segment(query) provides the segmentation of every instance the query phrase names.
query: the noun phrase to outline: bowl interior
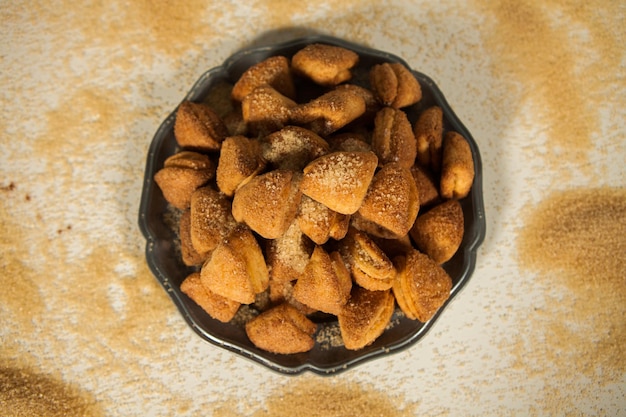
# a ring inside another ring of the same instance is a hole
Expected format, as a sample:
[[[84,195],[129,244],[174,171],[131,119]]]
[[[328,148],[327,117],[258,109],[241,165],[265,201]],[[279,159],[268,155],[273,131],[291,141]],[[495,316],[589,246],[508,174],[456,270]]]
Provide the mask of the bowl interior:
[[[140,228],[147,240],[146,257],[149,267],[172,299],[189,325],[205,340],[251,359],[281,373],[295,374],[308,370],[321,374],[330,374],[342,371],[356,364],[381,355],[386,355],[407,347],[418,341],[429,329],[469,279],[475,267],[476,251],[485,236],[485,222],[482,195],[482,167],[478,148],[472,136],[453,112],[439,89],[429,77],[417,71],[413,71],[421,86],[423,96],[419,103],[405,109],[412,124],[422,110],[436,104],[444,110],[444,130],[455,130],[466,138],[473,154],[476,174],[472,190],[461,202],[465,219],[465,234],[460,248],[453,258],[443,265],[454,282],[450,298],[432,319],[425,323],[408,319],[397,309],[387,330],[371,345],[359,351],[350,351],[337,343],[338,327],[336,320],[320,319],[316,345],[311,352],[292,355],[277,355],[256,348],[247,338],[242,321],[235,320],[229,324],[213,319],[180,290],[180,283],[195,269],[183,265],[176,243],[176,211],[169,207],[152,176],[163,166],[165,159],[179,150],[173,132],[175,111],[171,113],[161,125],[153,138],[147,158],[139,218]],[[319,42],[348,48],[358,53],[361,59],[354,71],[353,83],[368,86],[367,73],[372,65],[387,62],[399,62],[409,67],[400,57],[331,37],[316,36],[299,39],[278,45],[244,50],[230,57],[222,66],[209,70],[201,76],[184,99],[196,102],[207,102],[213,88],[219,84],[233,84],[247,68],[271,56],[282,55],[289,57],[308,44]]]

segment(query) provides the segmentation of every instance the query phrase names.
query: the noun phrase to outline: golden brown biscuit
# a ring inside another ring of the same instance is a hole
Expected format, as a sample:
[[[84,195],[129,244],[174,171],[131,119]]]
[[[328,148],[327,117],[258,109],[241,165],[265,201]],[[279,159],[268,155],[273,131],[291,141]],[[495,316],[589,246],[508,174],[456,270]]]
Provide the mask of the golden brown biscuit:
[[[251,342],[258,348],[274,353],[281,354],[291,354],[310,351],[313,347],[315,342],[312,336],[317,329],[317,325],[291,305],[283,303],[264,312],[248,322],[245,326],[246,333]]]
[[[211,159],[207,155],[192,151],[180,151],[167,158],[164,162],[164,167],[173,167],[184,168],[192,170],[202,171],[209,170],[214,174],[215,165]]]
[[[385,107],[376,114],[372,136],[372,149],[378,157],[381,165],[392,162],[397,162],[409,169],[414,163],[416,155],[416,143],[412,128],[405,112],[391,107]]]
[[[399,237],[406,235],[412,226],[417,216],[419,208],[419,198],[417,188],[410,170],[397,163],[387,163],[374,176],[366,195],[358,212],[360,216],[378,225],[391,232],[394,236]]]
[[[473,158],[470,147],[467,141],[463,136],[456,132],[450,131],[445,135],[443,145],[443,154],[440,187],[441,196],[448,199],[452,198],[459,199],[468,195],[471,189],[475,175]]]
[[[394,311],[394,298],[391,291],[370,291],[359,287],[355,287],[349,300],[338,315],[338,321],[343,341],[346,349],[353,350],[359,350],[371,344],[382,334],[389,323]]]
[[[253,134],[264,135],[282,128],[289,122],[291,114],[291,109],[298,105],[293,100],[281,94],[275,89],[269,85],[263,85],[256,88],[243,98],[241,105],[243,119],[248,126],[249,131]]]
[[[420,207],[426,207],[437,203],[440,201],[439,190],[439,186],[431,172],[415,163],[411,170],[418,191]]]
[[[209,290],[223,297],[245,304],[254,303],[256,295],[266,290],[269,284],[269,275],[263,254],[253,234],[247,227],[241,225],[233,229],[232,233],[215,248],[201,269],[202,284]]]
[[[237,221],[246,223],[251,229],[266,239],[274,239],[280,237],[287,229],[295,218],[301,195],[299,187],[300,176],[290,170],[275,170],[256,176],[247,183],[236,190],[232,203],[232,214]]]
[[[331,134],[365,114],[366,108],[366,104],[362,96],[356,92],[350,89],[336,88],[306,103],[299,105],[292,109],[291,115],[291,119],[294,124],[304,126],[322,136],[326,136]]]
[[[462,207],[458,201],[453,199],[440,204],[434,207],[427,212],[418,217],[410,231],[410,234],[414,241],[418,249],[430,256],[436,263],[441,264],[449,260],[457,251],[462,241],[464,232],[464,219]]]
[[[340,252],[350,268],[351,273],[357,284],[367,289],[375,291],[391,289],[396,273],[395,267],[392,262],[388,257],[367,234],[351,227],[346,237],[340,242]]]
[[[361,270],[357,268],[353,268],[351,272],[354,282],[363,288],[372,291],[385,291],[391,289],[394,281],[394,277],[382,279],[375,278],[367,274]]]
[[[449,297],[452,286],[452,280],[445,270],[427,255],[422,253],[417,250],[413,250],[404,256],[395,257],[394,262],[398,271],[392,288],[397,302],[401,309],[408,318],[425,322],[431,319]]]
[[[295,299],[313,309],[332,314],[338,314],[343,306],[349,298],[352,285],[350,274],[338,252],[333,252],[329,254],[320,246],[316,246],[302,275],[295,284],[293,292]]]
[[[198,253],[207,253],[213,250],[230,232],[236,223],[231,213],[231,204],[224,194],[221,193],[209,186],[205,186],[195,191],[192,195],[190,207],[190,229],[191,241],[194,248]]]
[[[363,133],[357,132],[346,132],[333,135],[328,137],[327,140],[332,151],[361,152],[367,152],[372,150],[368,139]]]
[[[191,196],[196,189],[205,184],[215,176],[215,163],[207,156],[196,152],[186,151],[181,151],[167,158],[164,162],[164,167],[155,174],[154,179],[161,190],[166,201],[175,207],[183,210],[189,207],[191,200]]]
[[[379,101],[386,106],[391,106],[396,96],[398,88],[398,80],[392,68],[388,62],[371,67],[369,75],[370,83],[371,87]]]
[[[391,63],[390,65],[398,80],[398,87],[396,96],[391,104],[392,107],[401,108],[414,104],[420,101],[422,97],[421,87],[414,75],[407,67],[399,63]]]
[[[417,151],[416,162],[422,166],[428,168],[437,173],[441,170],[443,132],[443,110],[438,106],[433,106],[423,111],[420,115],[414,126],[414,133],[417,145]]]
[[[338,91],[344,90],[361,97],[365,103],[365,112],[359,118],[352,122],[352,125],[357,125],[369,128],[369,126],[373,120],[373,119],[376,114],[382,107],[375,94],[370,89],[354,84],[341,84],[334,88]]]
[[[280,169],[286,169],[296,171],[300,171],[311,161],[329,152],[329,146],[327,142],[317,134],[307,129],[297,126],[287,126],[282,129],[272,133],[261,139],[261,150],[263,158],[274,167]]]
[[[230,197],[232,197],[237,189],[242,185],[246,184],[250,179],[263,170],[265,164],[260,154],[258,141],[249,139],[243,136],[232,136],[226,138],[223,143],[219,158],[216,175],[217,184],[221,192]]]
[[[221,296],[210,291],[203,286],[199,272],[194,272],[187,277],[181,284],[180,288],[182,292],[188,296],[206,312],[213,318],[225,323],[230,321],[235,315],[240,307],[240,303]]]
[[[206,105],[201,103],[195,103],[188,101],[184,101],[177,109],[174,127],[174,133],[177,143],[183,148],[205,152],[220,150],[221,143],[228,134],[228,130],[225,124],[213,109]]]
[[[396,270],[391,261],[383,251],[378,246],[374,240],[365,233],[351,227],[347,236],[342,242],[342,253],[347,260],[353,271],[357,269],[375,279],[381,279],[393,278],[396,274]]]
[[[341,47],[323,44],[311,44],[298,51],[292,58],[292,67],[294,71],[309,78],[319,85],[328,86],[333,86],[348,80],[352,77],[351,69],[357,64],[359,59],[358,54],[350,50]]]
[[[398,109],[404,107],[417,103],[422,98],[421,88],[418,81],[408,68],[399,63],[383,63],[372,67],[370,71],[370,82],[372,89],[382,104]]]
[[[266,247],[266,257],[271,279],[277,282],[286,282],[298,279],[304,271],[314,247],[312,243],[302,232],[297,222],[294,221],[289,227],[283,235],[275,239],[268,240]]]
[[[179,235],[181,252],[181,256],[184,264],[188,266],[195,266],[200,265],[208,258],[208,253],[198,253],[193,246],[191,239],[191,216],[189,208],[183,212],[179,220]]]
[[[364,198],[378,164],[378,159],[373,152],[334,152],[316,159],[304,168],[304,174],[300,186],[302,193],[336,211],[342,214],[352,214],[358,210]]]
[[[331,238],[338,240],[342,239],[347,232],[349,221],[349,215],[342,214],[335,211],[303,194],[296,218],[299,229],[314,242],[319,245],[326,243]]]
[[[285,96],[292,99],[295,98],[295,90],[288,58],[282,56],[272,56],[252,66],[245,71],[234,85],[232,91],[232,98],[237,101],[241,102],[246,96],[256,88],[262,85],[270,85],[280,93]]]

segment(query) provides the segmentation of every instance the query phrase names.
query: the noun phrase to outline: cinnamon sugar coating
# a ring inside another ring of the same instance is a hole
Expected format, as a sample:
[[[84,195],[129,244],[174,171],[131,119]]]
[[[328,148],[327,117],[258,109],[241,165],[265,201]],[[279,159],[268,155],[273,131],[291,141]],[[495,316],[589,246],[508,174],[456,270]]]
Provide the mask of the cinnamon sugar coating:
[[[225,298],[244,304],[249,304],[255,301],[255,296],[268,288],[269,282],[269,275],[263,254],[256,239],[247,227],[240,225],[214,249],[206,262],[202,267],[201,272],[202,284],[209,290]]]
[[[253,344],[259,348],[271,352],[281,354],[291,354],[310,351],[316,343],[312,337],[318,326],[310,320],[293,306],[283,303],[264,312],[247,323],[245,327],[246,333]]]
[[[181,284],[181,291],[188,296],[206,312],[213,318],[225,323],[233,319],[241,304],[240,303],[221,296],[209,290],[202,284],[200,272],[194,272],[187,277]]]
[[[291,119],[294,124],[304,126],[320,135],[325,136],[331,134],[355,120],[364,115],[367,108],[366,103],[362,95],[352,89],[336,88],[306,103],[299,105],[292,109],[291,114]]]
[[[296,218],[300,230],[314,242],[319,245],[326,243],[331,238],[337,240],[342,239],[346,234],[348,229],[350,216],[336,212],[332,210],[323,204],[303,194]]]
[[[204,152],[216,151],[220,149],[221,143],[228,134],[228,129],[216,112],[207,105],[200,103],[194,103],[189,101],[185,101],[179,105],[176,114],[176,118],[174,126],[174,133],[177,143],[183,148]]]
[[[400,237],[406,235],[416,219],[419,209],[419,198],[417,188],[410,170],[397,163],[390,163],[385,165],[375,174],[358,212],[360,216],[382,227],[396,237]]]
[[[362,271],[366,274],[374,278],[383,279],[394,277],[396,273],[395,267],[389,258],[367,234],[352,228],[345,240],[347,252],[349,257],[351,266]]]
[[[224,194],[219,192],[210,186],[206,186],[196,190],[192,195],[190,207],[190,234],[193,247],[198,253],[207,253],[212,251],[230,232],[235,227],[236,223],[231,213],[231,204]]]
[[[443,145],[443,154],[440,187],[441,196],[448,199],[452,198],[459,199],[467,196],[471,189],[475,174],[473,158],[470,147],[467,141],[463,136],[456,132],[451,131],[445,134]]]
[[[289,60],[283,56],[272,56],[252,66],[245,71],[234,85],[231,94],[233,99],[240,102],[257,87],[264,85],[268,85],[272,87],[281,94],[292,99],[295,97],[295,87],[293,82]]]
[[[261,85],[253,90],[243,98],[241,105],[243,121],[247,124],[249,132],[255,135],[264,135],[284,127],[289,121],[291,117],[291,111],[297,104],[292,100],[279,92],[270,85]]]
[[[381,279],[375,278],[360,269],[356,268],[351,271],[354,282],[359,286],[365,289],[372,291],[385,291],[391,289],[393,284],[393,277]]]
[[[356,84],[347,83],[336,86],[335,90],[347,92],[358,96],[362,98],[365,104],[365,112],[354,121],[349,124],[355,127],[359,126],[370,125],[376,113],[383,107],[372,90]]]
[[[297,281],[295,285],[293,294],[296,300],[312,308],[323,312],[337,315],[341,310],[342,306],[346,303],[349,297],[352,284],[350,274],[338,252],[327,253],[321,246],[316,246],[302,275]]]
[[[274,167],[280,169],[286,169],[294,171],[300,171],[311,161],[329,152],[329,145],[322,137],[310,130],[297,126],[289,125],[260,139],[262,158]]]
[[[344,214],[352,214],[359,209],[372,179],[379,159],[372,152],[334,152],[316,159],[304,168],[304,174],[300,186],[302,193],[323,204],[336,212]]]
[[[187,209],[191,201],[191,196],[196,189],[204,185],[215,176],[215,163],[207,156],[196,152],[186,151],[181,151],[167,158],[164,163],[164,167],[155,174],[154,179],[161,190],[166,201],[175,207],[181,209]]]
[[[351,228],[346,237],[340,244],[340,252],[349,267],[355,282],[360,286],[369,290],[376,291],[388,290],[392,286],[396,273],[395,267],[392,262],[388,257],[378,246],[371,237],[364,232]]]
[[[452,286],[452,280],[445,270],[428,256],[415,249],[403,255],[395,258],[394,263],[398,271],[392,289],[399,307],[409,319],[417,320],[424,322],[430,320],[446,301],[449,297]]]
[[[248,139],[244,136],[232,136],[227,138],[223,141],[216,172],[216,179],[219,190],[229,197],[232,197],[237,189],[246,183],[266,166],[260,154],[258,141]]]
[[[351,68],[357,64],[359,57],[355,52],[341,47],[323,44],[311,44],[298,51],[292,58],[292,66],[294,71],[309,78],[319,85],[328,86],[333,86],[348,80],[352,77]]]
[[[332,151],[362,152],[372,151],[369,139],[363,133],[357,132],[344,132],[346,133],[341,133],[330,136],[327,139]]]
[[[372,149],[378,157],[381,164],[393,162],[398,162],[403,166],[409,168],[414,164],[417,151],[416,146],[415,137],[410,123],[405,112],[391,107],[385,107],[376,114],[374,128],[372,135]]]
[[[418,81],[408,68],[399,63],[382,63],[372,67],[370,71],[370,83],[374,92],[379,100],[383,105],[392,107],[397,109],[409,106],[418,102],[422,96],[421,88]]]
[[[462,208],[460,204],[457,200],[449,200],[434,207],[427,212],[418,217],[410,231],[410,235],[413,239],[418,249],[430,256],[436,262],[441,264],[449,260],[457,251],[462,241],[464,233],[464,218]]]
[[[420,205],[422,207],[426,207],[438,203],[441,199],[439,193],[439,184],[436,178],[431,172],[417,164],[410,168],[418,191]]]
[[[338,315],[338,321],[343,341],[346,349],[353,350],[359,350],[371,344],[382,334],[389,323],[393,314],[394,308],[394,298],[391,291],[370,291],[356,286],[352,292],[349,300]]]
[[[287,282],[296,280],[302,275],[307,264],[314,247],[313,243],[303,234],[297,222],[294,221],[283,235],[275,239],[268,240],[266,247],[266,255],[267,263],[270,273],[270,278],[276,282]]]
[[[289,170],[274,170],[269,172],[256,176],[236,191],[232,203],[232,214],[237,221],[245,223],[258,234],[267,239],[274,239],[282,236],[295,218],[301,195],[299,187],[299,180],[300,176]]]

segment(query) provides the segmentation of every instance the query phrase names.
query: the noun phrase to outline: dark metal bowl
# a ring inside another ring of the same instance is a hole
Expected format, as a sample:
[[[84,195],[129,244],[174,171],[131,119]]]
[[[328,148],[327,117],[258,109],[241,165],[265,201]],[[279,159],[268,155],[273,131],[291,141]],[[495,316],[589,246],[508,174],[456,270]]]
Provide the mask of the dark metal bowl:
[[[262,364],[275,371],[286,374],[297,374],[306,370],[325,375],[340,372],[362,362],[399,351],[412,345],[423,337],[443,312],[446,306],[460,291],[469,279],[475,268],[476,252],[485,235],[485,220],[482,196],[482,165],[478,148],[470,133],[456,116],[433,81],[421,72],[413,71],[421,86],[423,97],[419,103],[406,109],[409,119],[413,123],[421,110],[437,103],[444,111],[444,129],[457,131],[465,137],[470,145],[474,160],[476,174],[472,190],[468,196],[461,200],[465,221],[465,234],[460,248],[453,258],[443,265],[453,282],[450,298],[432,319],[425,323],[408,319],[397,309],[392,320],[393,324],[373,344],[358,351],[351,351],[339,346],[317,344],[310,352],[291,355],[273,354],[256,348],[248,339],[242,324],[222,323],[212,318],[180,291],[180,284],[194,269],[184,265],[175,244],[176,233],[166,219],[171,211],[160,190],[153,180],[154,175],[163,165],[165,159],[179,150],[173,131],[176,109],[171,113],[160,126],[153,139],[148,153],[139,214],[139,227],[147,240],[146,257],[149,267],[180,311],[186,321],[198,335],[207,341]],[[223,65],[205,72],[194,85],[184,99],[196,102],[204,101],[212,87],[223,82],[234,83],[248,67],[273,55],[291,56],[306,45],[313,43],[324,43],[348,48],[358,53],[361,57],[352,82],[358,83],[368,78],[364,75],[372,65],[384,62],[399,62],[409,67],[407,63],[397,56],[327,36],[312,36],[280,44],[243,50],[228,58]],[[337,320],[319,322],[319,332],[337,332]]]

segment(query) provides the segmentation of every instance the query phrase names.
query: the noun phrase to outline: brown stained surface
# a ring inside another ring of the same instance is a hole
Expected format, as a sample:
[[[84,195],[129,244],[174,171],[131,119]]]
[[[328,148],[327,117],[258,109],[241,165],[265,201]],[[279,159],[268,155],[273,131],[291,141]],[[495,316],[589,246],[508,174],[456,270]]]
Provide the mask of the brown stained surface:
[[[542,271],[559,271],[559,275],[563,276],[563,283],[579,297],[587,297],[595,303],[605,298],[609,305],[620,304],[611,302],[611,297],[617,297],[616,301],[623,300],[626,263],[621,255],[626,249],[626,188],[582,188],[556,192],[529,210],[531,215],[525,225],[525,230],[520,232],[519,242],[520,256],[530,268]],[[606,289],[602,293],[594,294],[597,289]],[[588,310],[585,315],[590,315]]]
[[[529,208],[526,222],[518,237],[519,261],[524,270],[534,274],[539,285],[545,287],[545,306],[536,309],[532,317],[537,328],[528,335],[525,342],[513,346],[512,352],[516,358],[516,366],[535,376],[553,378],[554,369],[538,365],[544,361],[555,364],[562,375],[576,376],[581,374],[603,387],[622,381],[626,363],[626,352],[622,346],[626,336],[626,324],[624,320],[624,311],[626,304],[626,262],[622,254],[626,253],[626,188],[603,188],[573,189],[554,193],[534,207]],[[564,392],[554,389],[545,391],[545,405],[555,412],[570,400]],[[583,395],[592,395],[592,387],[584,387]]]
[[[61,383],[48,376],[34,373],[27,370],[0,366],[0,404],[2,404],[4,415],[8,417],[34,416],[59,417],[103,416],[104,415],[90,395],[73,386]]]
[[[617,2],[509,1],[393,2],[327,1],[314,2],[258,1],[253,3],[196,1],[158,5],[144,1],[2,3],[0,19],[7,28],[0,49],[0,283],[0,402],[10,415],[140,415],[150,409],[157,415],[193,415],[210,409],[215,416],[313,415],[307,409],[329,416],[361,415],[365,409],[376,415],[460,415],[470,403],[480,415],[587,413],[606,415],[624,408],[625,358],[620,342],[624,339],[624,265],[614,253],[624,253],[624,170],[615,163],[625,158],[624,6]],[[199,75],[247,43],[312,33],[325,32],[396,53],[435,79],[480,144],[484,163],[490,233],[472,282],[422,344],[337,377],[285,379],[197,340],[146,266],[136,219],[146,152],[153,133]],[[520,166],[508,166],[515,154]],[[509,386],[509,380],[523,381],[518,387]]]
[[[493,2],[478,0],[479,6],[494,23],[491,33],[484,37],[484,44],[492,54],[496,76],[507,81],[511,86],[511,93],[520,95],[521,104],[532,108],[533,123],[542,126],[540,133],[545,139],[545,162],[557,169],[565,162],[574,164],[577,170],[583,170],[585,175],[591,175],[595,172],[589,165],[589,155],[596,146],[601,135],[614,133],[618,128],[613,120],[609,121],[608,132],[601,130],[602,111],[611,103],[624,103],[624,89],[613,89],[614,83],[623,87],[624,82],[616,69],[620,67],[623,59],[623,42],[626,37],[626,28],[613,17],[623,15],[624,7],[616,2],[536,1],[511,1]],[[572,48],[562,47],[572,43]]]
[[[312,381],[295,381],[287,386],[272,391],[262,408],[248,415],[252,417],[316,417],[339,416],[374,416],[405,417],[414,416],[417,403],[404,407],[405,400],[397,396],[384,394],[373,386],[351,383],[328,383],[320,379]],[[215,412],[215,417],[240,417],[245,414],[234,411],[229,402],[219,405]]]
[[[542,126],[539,130],[545,146],[526,151],[544,168],[531,176],[545,175],[544,182],[549,184],[541,201],[526,204],[520,212],[521,223],[516,231],[517,261],[524,279],[530,279],[528,286],[542,289],[542,297],[518,326],[520,336],[512,343],[503,343],[502,349],[513,353],[515,369],[543,381],[564,381],[558,384],[548,384],[531,410],[535,413],[557,413],[574,408],[581,398],[594,396],[592,385],[577,385],[575,381],[580,374],[609,391],[617,384],[623,383],[626,361],[621,342],[626,336],[623,316],[626,297],[626,264],[620,254],[626,251],[626,185],[623,174],[608,182],[606,175],[612,168],[606,157],[609,152],[617,152],[619,162],[620,145],[624,140],[624,130],[615,124],[624,120],[614,106],[624,102],[624,80],[619,71],[626,31],[612,16],[624,14],[623,5],[602,3],[505,1],[497,3],[479,1],[480,6],[495,22],[485,44],[492,53],[494,74],[506,80],[525,105],[532,108],[532,123]],[[603,400],[596,400],[595,412],[604,413]],[[567,185],[570,180],[577,180],[587,185]],[[563,48],[569,42],[573,42],[577,48]],[[603,137],[614,137],[607,141]]]

